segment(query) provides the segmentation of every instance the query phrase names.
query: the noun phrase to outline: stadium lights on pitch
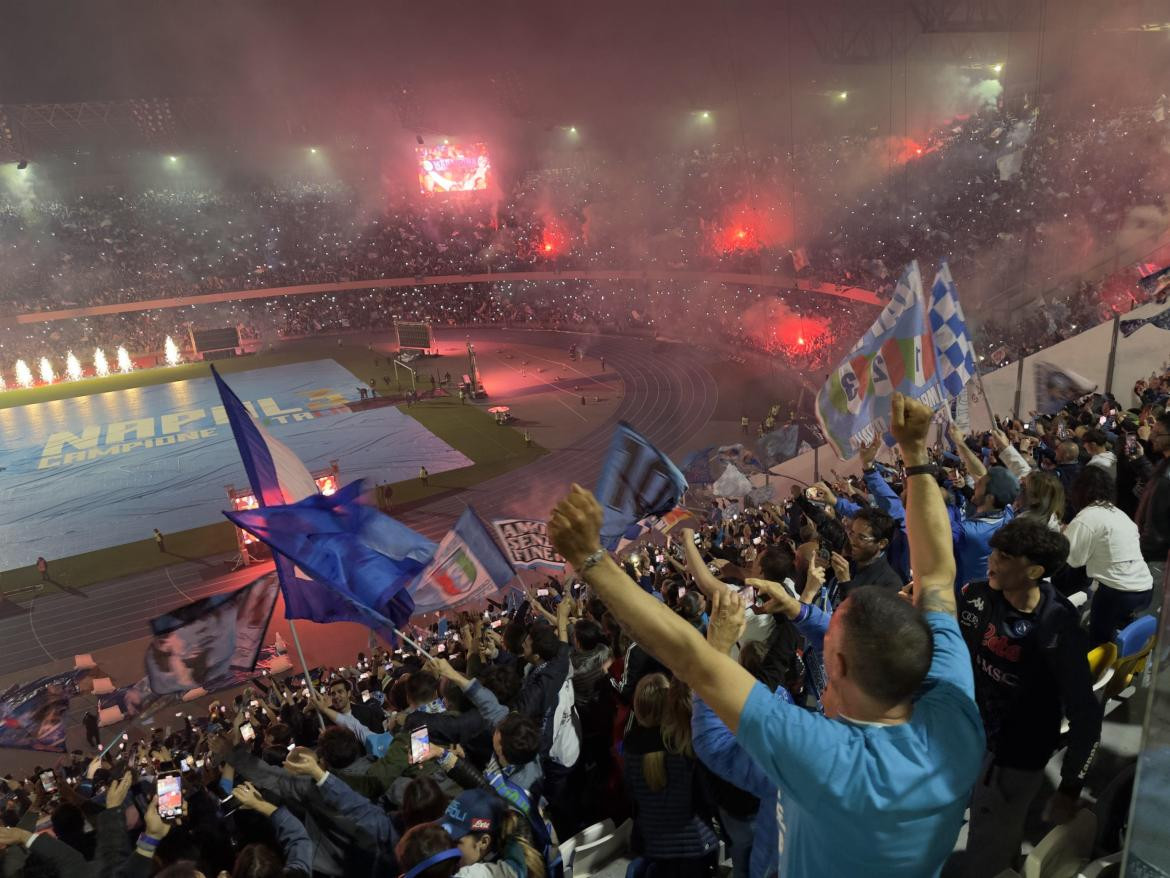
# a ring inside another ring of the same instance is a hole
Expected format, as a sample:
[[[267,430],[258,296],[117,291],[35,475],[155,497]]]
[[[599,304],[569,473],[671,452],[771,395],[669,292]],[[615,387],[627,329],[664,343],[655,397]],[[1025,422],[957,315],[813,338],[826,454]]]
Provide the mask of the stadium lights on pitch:
[[[173,155],[169,155],[168,158],[169,162],[174,163],[176,163],[178,160],[177,156]]]
[[[1001,63],[997,63],[992,66],[993,72],[998,75],[1002,72],[1004,65]]]
[[[842,91],[838,94],[838,98],[843,101],[848,99],[848,91]]]
[[[318,149],[315,147],[309,147],[309,152],[314,155],[318,153]]]

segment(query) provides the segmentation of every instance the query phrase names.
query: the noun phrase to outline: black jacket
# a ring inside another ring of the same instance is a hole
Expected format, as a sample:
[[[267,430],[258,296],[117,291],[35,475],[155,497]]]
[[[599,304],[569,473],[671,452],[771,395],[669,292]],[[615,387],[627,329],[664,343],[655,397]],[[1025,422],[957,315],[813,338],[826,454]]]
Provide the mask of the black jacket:
[[[1042,770],[1059,745],[1062,719],[1067,716],[1070,725],[1068,747],[1062,766],[1061,790],[1078,793],[1097,749],[1104,712],[1093,691],[1087,656],[1089,644],[1074,607],[1047,582],[1041,582],[1042,600],[1032,613],[1019,612],[998,592],[982,581],[970,583],[963,588],[957,608],[960,627],[973,659],[976,701],[984,724],[988,747],[1000,766],[1025,770]]]
[[[1165,458],[1156,466],[1151,475],[1151,481],[1146,490],[1153,492],[1142,520],[1137,522],[1140,532],[1140,542],[1143,558],[1152,562],[1165,562],[1170,551],[1170,458]]]

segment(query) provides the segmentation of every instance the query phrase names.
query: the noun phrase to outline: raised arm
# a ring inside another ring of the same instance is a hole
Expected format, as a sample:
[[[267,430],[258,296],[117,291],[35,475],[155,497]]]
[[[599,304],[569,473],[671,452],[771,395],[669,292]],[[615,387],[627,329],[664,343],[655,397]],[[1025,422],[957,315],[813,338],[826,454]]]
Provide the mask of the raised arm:
[[[698,589],[710,600],[716,592],[726,591],[729,587],[714,575],[703,561],[697,546],[694,541],[694,531],[688,528],[683,530],[682,535],[683,548],[687,563],[687,571],[692,577]]]
[[[711,648],[695,628],[635,584],[600,546],[601,507],[589,491],[575,484],[567,497],[558,504],[551,517],[549,530],[554,545],[608,607],[633,640],[661,660],[708,703],[732,730],[738,729],[741,711],[756,680],[733,659]],[[718,591],[708,579],[712,594],[727,593],[721,582]]]
[[[957,452],[962,460],[969,475],[976,480],[987,474],[987,470],[981,459],[967,445],[958,427],[952,422],[948,428],[948,435],[956,447]],[[907,461],[906,466],[912,465]]]
[[[906,522],[911,564],[914,575],[913,588],[915,603],[924,611],[935,611],[955,615],[954,581],[956,573],[951,530],[946,507],[936,482],[929,472],[906,476]],[[891,432],[898,442],[906,468],[928,466],[927,437],[931,425],[932,411],[918,401],[895,393],[892,406]]]

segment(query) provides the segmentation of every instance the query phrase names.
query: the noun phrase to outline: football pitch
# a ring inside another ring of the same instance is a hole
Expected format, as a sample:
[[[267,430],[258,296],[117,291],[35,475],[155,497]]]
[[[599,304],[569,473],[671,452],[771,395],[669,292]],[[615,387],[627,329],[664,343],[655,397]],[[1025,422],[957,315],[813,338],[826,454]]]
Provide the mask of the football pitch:
[[[39,555],[49,560],[49,588],[72,588],[181,561],[235,551],[235,531],[220,515],[228,506],[227,485],[246,490],[247,480],[206,364],[186,364],[0,393],[0,588],[5,593],[21,592],[42,580],[34,562]],[[343,484],[358,478],[392,487],[392,507],[469,486],[535,460],[544,450],[527,446],[518,431],[501,428],[479,408],[445,396],[408,406],[358,402],[358,387],[376,378],[380,393],[397,390],[386,355],[360,345],[310,340],[289,343],[271,352],[223,362],[218,370],[274,437],[288,445],[312,471],[324,471],[336,460]],[[421,378],[433,371],[461,372],[460,363],[438,359],[419,362]],[[166,535],[166,552],[160,552],[151,535],[156,526]],[[433,475],[426,487],[416,478],[421,464]]]

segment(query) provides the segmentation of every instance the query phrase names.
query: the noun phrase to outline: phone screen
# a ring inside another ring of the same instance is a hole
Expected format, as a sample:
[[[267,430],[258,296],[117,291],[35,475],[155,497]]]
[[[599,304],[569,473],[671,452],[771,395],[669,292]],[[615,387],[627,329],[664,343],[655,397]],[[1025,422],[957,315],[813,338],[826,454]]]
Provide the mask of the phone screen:
[[[54,793],[57,789],[56,779],[52,771],[45,771],[41,773],[40,778],[42,785],[46,793]]]
[[[410,760],[411,764],[416,764],[422,761],[429,749],[429,736],[427,726],[421,726],[410,733]]]
[[[252,742],[255,738],[255,732],[251,723],[245,722],[240,727],[241,740],[246,743]]]
[[[491,623],[491,629],[496,629],[500,628],[503,624],[503,620],[496,620]]]
[[[752,539],[752,545],[758,545],[762,543],[762,536],[757,536]]]
[[[164,775],[157,779],[156,788],[159,816],[166,820],[174,819],[182,814],[182,789],[180,775]]]
[[[686,595],[687,591],[686,587],[679,587],[678,591],[678,595],[680,600]]]
[[[371,694],[369,690],[362,690],[361,696],[363,703],[370,701]]]
[[[756,595],[754,587],[747,586],[741,589],[740,593],[748,607],[755,605]]]
[[[540,588],[542,589],[537,589],[536,593],[538,597],[543,597],[548,596],[549,590],[545,588]]]

